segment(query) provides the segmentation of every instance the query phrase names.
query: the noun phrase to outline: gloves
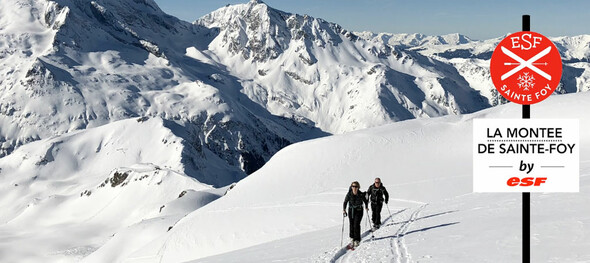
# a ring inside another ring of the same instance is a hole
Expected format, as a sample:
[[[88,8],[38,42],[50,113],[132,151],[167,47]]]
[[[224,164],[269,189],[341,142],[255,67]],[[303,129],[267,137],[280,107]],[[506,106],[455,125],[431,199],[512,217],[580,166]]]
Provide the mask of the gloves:
[[[343,211],[343,217],[347,217],[347,215],[346,211]]]

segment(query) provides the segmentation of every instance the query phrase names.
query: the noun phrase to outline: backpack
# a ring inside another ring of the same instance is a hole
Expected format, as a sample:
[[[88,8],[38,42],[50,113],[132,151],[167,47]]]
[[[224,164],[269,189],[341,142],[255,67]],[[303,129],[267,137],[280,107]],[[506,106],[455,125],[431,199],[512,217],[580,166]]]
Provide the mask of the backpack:
[[[369,190],[371,191],[367,193],[370,197],[370,201],[373,202],[384,201],[383,198],[384,192],[383,194],[383,189],[385,189],[385,188],[382,183],[381,186],[382,187],[377,188],[373,185],[372,184]]]

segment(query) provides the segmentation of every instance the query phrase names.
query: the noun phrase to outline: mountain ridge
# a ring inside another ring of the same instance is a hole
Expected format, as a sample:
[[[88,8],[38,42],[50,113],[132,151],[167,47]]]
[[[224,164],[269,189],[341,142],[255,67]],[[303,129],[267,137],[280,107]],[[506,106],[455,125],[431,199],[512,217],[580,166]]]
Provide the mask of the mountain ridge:
[[[274,152],[292,142],[302,140],[308,134],[323,134],[305,123],[291,122],[267,113],[263,109],[240,98],[239,82],[222,69],[185,56],[186,48],[198,49],[207,42],[209,30],[164,14],[152,1],[94,1],[64,0],[60,1],[29,1],[19,6],[21,12],[36,14],[29,18],[21,19],[12,15],[3,16],[1,24],[9,24],[0,33],[12,42],[6,42],[8,50],[0,48],[0,54],[7,54],[0,62],[0,74],[6,78],[0,83],[2,88],[0,108],[0,118],[6,124],[0,132],[2,145],[0,156],[6,155],[22,145],[32,141],[81,129],[103,125],[113,121],[144,116],[176,120],[193,132],[191,140],[196,147],[211,149],[231,166],[241,169],[243,174],[232,180],[236,181],[259,168]],[[186,156],[190,163],[196,163],[193,176],[204,176],[197,168],[207,163],[198,156]],[[41,34],[36,38],[14,26],[16,22],[22,22]],[[11,1],[1,6],[4,14],[15,6],[18,1]],[[12,52],[12,47],[26,49],[24,53]],[[228,184],[232,181],[215,184]]]
[[[391,45],[382,38],[369,40],[323,19],[276,10],[259,1],[221,8],[193,24],[179,20],[162,12],[152,0],[54,0],[3,0],[0,4],[0,186],[5,194],[0,200],[5,212],[0,217],[0,232],[14,236],[13,243],[0,243],[0,251],[11,251],[9,261],[29,260],[34,261],[71,261],[125,258],[170,231],[179,234],[175,226],[185,215],[206,205],[227,193],[231,197],[245,192],[248,175],[256,172],[272,158],[286,158],[274,155],[281,149],[287,153],[293,149],[285,146],[304,140],[352,132],[351,136],[359,136],[360,130],[412,119],[466,114],[505,103],[491,84],[487,57],[496,40],[475,42],[459,35],[430,38],[414,34],[423,41],[419,46]],[[559,39],[558,46],[572,61],[565,63],[564,76],[557,94],[589,91],[590,75],[585,36]],[[355,156],[367,143],[345,153],[347,159],[324,171],[328,174],[356,161]],[[420,129],[389,141],[376,136],[371,144],[407,142],[420,134]],[[123,245],[130,249],[113,254],[110,249]],[[274,187],[269,190],[279,194],[291,192]],[[315,191],[323,185],[312,185],[303,191]],[[142,242],[125,242],[141,234]],[[285,236],[285,231],[273,225],[273,231]],[[64,234],[63,225],[77,226]],[[329,158],[320,151],[313,150],[318,157]],[[345,135],[325,139],[339,141]],[[400,122],[400,126],[419,122]],[[64,242],[46,242],[64,238]],[[180,226],[191,223],[188,218]]]
[[[223,7],[197,20],[195,24],[218,30],[220,34],[210,43],[208,52],[218,55],[217,63],[225,65],[235,75],[246,80],[244,93],[251,99],[269,110],[273,114],[287,117],[298,116],[311,121],[323,130],[333,133],[340,133],[384,124],[389,122],[421,117],[429,117],[470,112],[491,106],[454,73],[450,76],[430,70],[434,67],[430,62],[425,65],[416,63],[418,59],[425,61],[420,54],[411,54],[389,44],[365,40],[336,24],[305,15],[293,14],[273,9],[264,4],[250,3]],[[454,89],[444,88],[451,83],[461,83]],[[391,75],[404,79],[398,84]],[[437,81],[447,78],[456,80]],[[367,87],[361,92],[359,87]]]
[[[496,40],[475,41],[459,34],[428,36],[419,34],[353,33],[323,19],[276,10],[260,1],[223,7],[189,24],[162,12],[153,1],[113,1],[49,0],[29,1],[6,0],[0,7],[0,34],[4,39],[0,44],[0,121],[4,124],[0,134],[0,156],[5,156],[20,146],[36,140],[129,118],[158,117],[177,121],[192,132],[190,140],[196,148],[207,147],[227,162],[228,167],[238,167],[246,175],[258,169],[277,151],[290,143],[328,134],[342,133],[408,119],[468,113],[506,102],[497,92],[489,79],[489,67],[486,63]],[[558,94],[590,90],[589,36],[556,38],[556,44],[567,60]],[[205,165],[199,156],[187,156],[186,161],[198,167]],[[8,12],[15,8],[31,16],[16,16]],[[193,176],[205,176],[196,172]]]

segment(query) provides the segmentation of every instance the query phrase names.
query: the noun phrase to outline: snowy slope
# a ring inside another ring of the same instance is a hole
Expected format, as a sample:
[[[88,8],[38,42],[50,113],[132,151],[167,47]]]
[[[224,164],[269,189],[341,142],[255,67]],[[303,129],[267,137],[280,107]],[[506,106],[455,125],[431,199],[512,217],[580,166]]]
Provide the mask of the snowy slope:
[[[473,262],[466,258],[475,257],[510,262],[519,252],[519,195],[472,194],[471,135],[472,118],[519,118],[520,107],[512,103],[469,115],[407,121],[372,129],[295,144],[279,152],[262,169],[240,182],[225,196],[183,218],[171,231],[128,258],[140,262],[153,260],[184,261],[228,252],[307,233],[318,233],[301,237],[327,249],[323,259],[333,257],[338,252],[342,201],[348,185],[354,180],[359,180],[363,189],[375,176],[380,176],[393,195],[390,205],[394,212],[407,208],[406,212],[395,219],[399,230],[392,229],[384,236],[415,231],[400,243],[401,249],[417,253],[412,259],[417,260],[422,256],[442,259],[446,262]],[[590,242],[585,225],[589,223],[585,202],[589,201],[584,191],[589,188],[587,179],[590,137],[581,132],[581,154],[582,194],[567,194],[533,195],[533,200],[556,199],[548,203],[536,202],[533,217],[533,241],[538,250],[546,251],[535,256],[553,255],[556,259],[568,259],[571,253],[551,248],[552,244],[570,240],[573,235],[579,244],[574,247],[582,259],[590,256],[581,249]],[[568,96],[555,96],[532,108],[532,118],[580,118],[581,131],[588,130],[590,122],[585,113],[589,96],[587,92]],[[479,246],[483,244],[476,252],[462,255],[459,248]],[[307,258],[314,256],[304,251],[285,253]],[[280,248],[275,255],[271,250],[257,249],[276,258],[281,258]],[[450,243],[443,237],[453,237],[455,247],[444,246]],[[399,229],[404,220],[418,222]],[[260,258],[254,251],[251,257],[252,262]],[[580,221],[573,227],[568,225],[573,221]],[[292,240],[276,243],[281,244],[296,242]],[[415,210],[424,204],[429,204],[423,209]],[[266,248],[276,245],[270,242]],[[507,253],[497,253],[506,249]]]
[[[0,190],[3,194],[0,203],[3,211],[0,217],[0,231],[3,237],[0,243],[1,259],[5,262],[36,262],[48,260],[54,261],[78,259],[91,253],[117,232],[144,220],[149,220],[171,224],[186,214],[219,197],[224,190],[205,185],[187,176],[182,161],[182,152],[186,146],[184,140],[176,135],[178,126],[158,118],[150,119],[130,119],[95,128],[34,142],[21,147],[12,154],[0,159]],[[167,230],[168,225],[160,229],[161,234]],[[183,191],[187,191],[182,198],[178,197]],[[224,161],[210,159],[218,164]]]
[[[392,217],[386,210],[382,212],[382,218],[387,219],[381,229],[374,233],[375,238],[371,239],[370,233],[366,231],[360,247],[354,252],[347,253],[340,248],[341,228],[336,226],[258,245],[189,262],[258,262],[261,257],[267,261],[282,262],[453,262],[521,262],[521,194],[468,194],[431,203],[424,207],[418,205],[403,207],[390,206]],[[588,196],[590,168],[587,164],[581,172],[581,194],[534,194],[532,200],[532,262],[589,262],[590,258],[587,248],[590,244],[590,232],[586,205],[590,200]],[[360,225],[366,230],[366,220]],[[344,230],[345,239],[349,233]]]

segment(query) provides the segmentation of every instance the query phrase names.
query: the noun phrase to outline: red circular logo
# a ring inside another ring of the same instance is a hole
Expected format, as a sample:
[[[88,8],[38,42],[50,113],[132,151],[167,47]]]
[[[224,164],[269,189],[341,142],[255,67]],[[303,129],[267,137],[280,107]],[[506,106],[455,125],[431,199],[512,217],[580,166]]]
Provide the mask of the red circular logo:
[[[500,94],[507,99],[515,103],[526,105],[534,104],[539,102],[550,96],[557,87],[560,81],[562,72],[562,62],[559,52],[553,43],[546,37],[538,33],[529,31],[523,31],[509,35],[498,44],[493,53],[491,59],[490,71],[493,83]]]

